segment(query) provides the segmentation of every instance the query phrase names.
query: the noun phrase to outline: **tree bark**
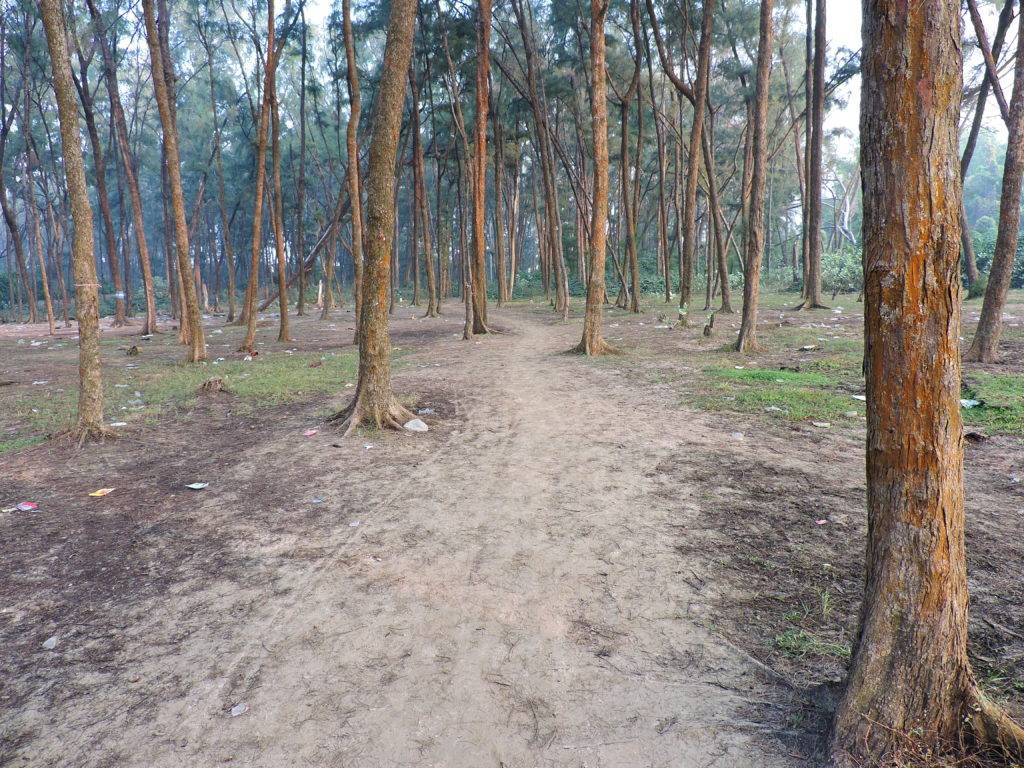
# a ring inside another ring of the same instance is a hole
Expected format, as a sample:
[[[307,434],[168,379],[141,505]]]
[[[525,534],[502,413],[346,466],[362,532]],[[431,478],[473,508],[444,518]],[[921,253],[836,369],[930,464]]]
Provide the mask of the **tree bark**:
[[[822,219],[822,184],[823,162],[822,154],[825,89],[826,17],[826,0],[816,0],[816,16],[815,20],[813,74],[813,96],[810,106],[812,131],[809,141],[809,173],[807,178],[809,211],[808,230],[808,271],[805,277],[805,307],[809,309],[824,308],[821,295]]]
[[[107,259],[115,292],[115,307],[114,326],[123,326],[125,322],[125,295],[115,238],[113,221],[106,181],[106,167],[105,158],[95,118],[94,100],[88,79],[88,63],[79,49],[76,36],[75,43],[81,81],[74,80],[80,99],[92,150],[96,181],[97,197],[99,202],[104,233]]]
[[[591,116],[594,154],[593,183],[593,199],[591,211],[590,242],[590,259],[583,336],[575,351],[589,356],[600,355],[613,351],[602,335],[602,324],[606,285],[605,280],[609,198],[609,172],[608,117],[606,86],[605,24],[609,0],[593,0],[591,6],[590,45],[591,89]]]
[[[689,139],[688,160],[683,216],[683,242],[684,254],[680,284],[679,323],[684,326],[688,325],[688,316],[692,290],[692,277],[694,269],[697,237],[696,224],[697,190],[699,178],[704,118],[710,74],[712,35],[715,5],[713,0],[704,0],[701,37],[699,46],[696,82],[694,88],[694,111]]]
[[[117,144],[120,152],[121,166],[131,202],[133,227],[136,240],[146,302],[146,317],[142,331],[143,335],[157,333],[157,311],[152,269],[144,223],[143,208],[134,159],[131,149],[127,123],[120,98],[115,62],[104,32],[101,26],[102,19],[94,0],[86,0],[92,23],[94,35],[99,47],[103,61],[105,83],[116,131]]]
[[[72,253],[72,265],[75,283],[76,315],[79,327],[79,389],[77,421],[74,433],[80,442],[103,435],[103,395],[99,351],[99,288],[93,252],[92,212],[87,189],[78,120],[78,112],[67,45],[67,29],[60,0],[41,0],[40,8],[52,65],[53,85],[57,100],[63,159],[74,227]]]
[[[416,0],[392,0],[378,94],[367,177],[367,257],[363,275],[363,305],[359,320],[359,375],[355,396],[349,406],[334,417],[348,433],[364,422],[376,428],[390,427],[398,429],[413,415],[399,403],[392,390],[390,372],[391,347],[388,324],[388,288],[390,281],[390,259],[394,234],[395,202],[394,182],[397,151],[416,18]]]
[[[296,204],[296,243],[298,276],[297,285],[297,315],[302,317],[305,313],[306,271],[304,266],[305,254],[305,206],[306,184],[306,104],[307,40],[307,27],[305,17],[305,5],[300,8],[302,29],[301,38],[299,113],[300,141],[299,164]],[[333,249],[329,258],[334,259]]]
[[[962,79],[959,5],[938,0],[869,0],[865,5],[861,145],[864,198],[865,316],[867,403],[867,451],[868,539],[864,604],[846,689],[836,714],[831,737],[831,751],[838,765],[879,765],[910,743],[927,749],[957,747],[965,735],[984,748],[1007,747],[1018,760],[1024,753],[1024,733],[979,693],[967,656],[968,592],[964,536],[963,441],[959,399],[961,376],[959,355],[960,307],[959,255],[961,190],[957,132]]]
[[[350,112],[346,130],[346,143],[348,164],[346,177],[350,199],[351,215],[352,244],[354,304],[356,332],[354,341],[359,342],[360,317],[362,308],[363,270],[363,214],[358,149],[358,128],[361,112],[361,98],[355,52],[354,37],[351,18],[351,0],[343,0],[343,31],[346,53],[346,79],[350,105]]]
[[[268,0],[268,17],[266,51],[264,65],[264,78],[254,160],[256,167],[256,174],[254,186],[250,269],[240,322],[246,324],[247,332],[240,351],[254,352],[257,317],[257,295],[259,283],[260,259],[263,241],[262,225],[266,179],[266,167],[265,158],[271,117],[274,70],[277,63],[276,52],[276,38],[274,18],[274,0]]]
[[[506,253],[505,249],[506,237],[505,231],[506,227],[504,204],[504,138],[501,117],[496,99],[493,105],[492,124],[492,129],[494,141],[494,152],[493,156],[495,197],[494,202],[495,260],[495,269],[497,274],[498,292],[498,306],[500,307],[509,300],[506,270]]]
[[[206,359],[206,347],[198,301],[194,284],[185,277],[191,273],[189,261],[190,255],[184,196],[181,179],[176,120],[172,108],[174,73],[169,67],[170,57],[158,32],[153,0],[143,0],[143,7],[147,41],[150,53],[153,81],[162,127],[163,145],[166,156],[174,222],[176,251],[182,290],[182,320],[187,319],[189,334],[189,362],[198,362]]]
[[[288,310],[288,285],[284,230],[283,196],[281,172],[280,128],[279,105],[276,90],[276,65],[271,71],[270,85],[271,111],[271,152],[272,174],[272,215],[278,282],[279,318],[279,329],[278,342],[290,342]],[[303,263],[300,256],[297,275],[302,279]]]
[[[424,260],[426,269],[428,301],[425,316],[434,317],[438,316],[439,305],[436,275],[433,257],[429,207],[426,193],[424,156],[420,132],[418,87],[413,73],[410,74],[413,108],[412,114],[413,120],[412,130],[413,134],[414,174],[414,216],[422,233]],[[414,244],[413,257],[418,260],[418,254]]]
[[[478,0],[477,25],[477,62],[475,96],[475,132],[472,158],[473,178],[473,227],[472,238],[473,328],[474,334],[488,333],[487,314],[486,250],[485,233],[486,207],[487,130],[490,58],[489,53],[492,4],[491,0]]]
[[[754,126],[748,126],[748,131],[752,130],[751,143],[751,191],[746,234],[744,296],[741,326],[736,346],[739,352],[751,352],[757,349],[756,329],[761,267],[765,244],[764,223],[767,147],[767,118],[772,58],[773,19],[773,0],[761,0],[757,74],[754,103],[751,110]]]

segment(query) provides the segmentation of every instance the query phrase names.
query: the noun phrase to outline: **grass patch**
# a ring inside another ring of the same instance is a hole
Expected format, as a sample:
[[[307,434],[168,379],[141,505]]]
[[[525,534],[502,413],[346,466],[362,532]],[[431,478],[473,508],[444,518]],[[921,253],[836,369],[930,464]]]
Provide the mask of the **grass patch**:
[[[809,420],[838,421],[855,419],[864,414],[864,403],[855,400],[842,390],[848,386],[845,369],[796,371],[764,369],[744,369],[713,367],[704,370],[704,377],[708,384],[707,390],[696,398],[698,406],[708,410],[760,413],[791,421],[805,421]]]
[[[139,362],[135,368],[104,365],[104,409],[107,422],[151,420],[170,409],[188,409],[196,403],[198,387],[209,378],[221,377],[236,403],[243,408],[270,406],[340,392],[346,383],[356,383],[358,360],[356,352],[293,354],[274,352],[246,362],[240,360],[201,364],[189,364],[177,362]],[[17,429],[0,442],[0,454],[15,451],[42,442],[46,437],[68,426],[74,415],[78,394],[75,388],[26,391],[5,402],[5,421]]]
[[[26,437],[17,437],[6,440],[0,440],[0,455],[10,452],[18,451],[41,443],[45,438],[42,436],[30,436]]]
[[[195,399],[198,387],[210,377],[221,377],[232,395],[257,405],[273,405],[302,399],[310,395],[333,392],[341,389],[346,382],[354,383],[357,371],[357,357],[355,353],[335,354],[297,354],[276,353],[256,358],[249,362],[229,361],[204,365],[179,364],[146,366],[126,370],[128,389],[141,392],[144,403],[160,406],[186,404]]]
[[[824,386],[830,383],[829,378],[822,373],[781,370],[761,369],[744,369],[711,367],[705,369],[705,373],[715,378],[747,383],[761,383],[766,382],[782,384],[794,384],[804,386]]]
[[[826,641],[803,629],[791,628],[776,636],[774,642],[775,646],[784,653],[795,658],[803,658],[808,656],[825,657],[847,660],[851,657],[851,648],[848,644]]]
[[[965,425],[983,428],[991,432],[1011,434],[1024,434],[1024,377],[1018,375],[996,374],[979,372],[968,374],[962,397],[978,400],[981,404],[976,407],[962,410]]]

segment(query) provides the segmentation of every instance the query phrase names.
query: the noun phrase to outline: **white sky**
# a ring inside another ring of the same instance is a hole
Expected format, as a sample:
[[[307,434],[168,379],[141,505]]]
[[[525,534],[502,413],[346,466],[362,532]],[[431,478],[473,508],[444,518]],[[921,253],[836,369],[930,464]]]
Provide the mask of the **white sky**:
[[[830,57],[828,63],[832,64],[836,61],[835,54],[841,48],[857,51],[861,46],[861,29],[862,13],[861,4],[852,0],[832,0],[827,6],[826,30]],[[859,110],[860,78],[857,76],[844,85],[838,95],[847,102],[843,109],[831,109],[826,116],[826,130],[841,128],[851,131],[853,135],[850,141],[841,142],[843,153],[851,153],[856,151],[856,136],[859,125]]]
[[[829,64],[834,65],[838,60],[838,49],[858,50],[861,46],[861,30],[862,12],[861,3],[856,0],[829,0],[827,8],[827,35],[829,47]],[[835,107],[828,112],[826,119],[826,129],[844,129],[850,132],[850,138],[840,142],[840,151],[849,155],[857,151],[856,136],[859,124],[859,108],[860,80],[859,76],[850,80],[836,95],[846,103],[842,108]],[[307,19],[314,23],[322,23],[328,14],[333,0],[306,0]],[[1003,130],[994,100],[989,98],[986,124],[997,130]],[[988,28],[990,40],[994,31],[996,13],[991,6],[984,5],[981,10]],[[968,38],[973,37],[972,30],[964,30]],[[1004,89],[1012,86],[1012,73],[1011,83],[1004,83]],[[978,62],[973,62],[968,66],[974,66]]]

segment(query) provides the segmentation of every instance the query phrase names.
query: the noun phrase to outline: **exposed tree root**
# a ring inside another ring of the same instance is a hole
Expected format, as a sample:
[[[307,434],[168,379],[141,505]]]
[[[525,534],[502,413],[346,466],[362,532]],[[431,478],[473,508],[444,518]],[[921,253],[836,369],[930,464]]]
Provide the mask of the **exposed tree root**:
[[[966,718],[967,724],[977,748],[997,755],[1008,761],[1018,763],[1024,761],[1024,727],[1018,724],[1000,707],[985,697],[980,690],[974,689]]]
[[[981,351],[973,349],[973,344],[963,355],[963,362],[975,362],[980,363],[995,364],[999,362],[995,356],[991,356]]]
[[[73,427],[54,436],[54,440],[62,444],[72,445],[80,449],[87,443],[101,443],[108,439],[116,439],[117,434],[114,430],[102,425],[87,424],[79,423]]]
[[[809,303],[806,299],[790,310],[795,312],[800,311],[807,311],[817,309],[829,309],[831,308],[823,304]]]
[[[327,424],[336,425],[342,430],[343,436],[348,436],[361,426],[371,427],[377,430],[390,429],[402,431],[405,423],[416,418],[415,414],[403,406],[392,395],[384,403],[376,404],[368,402],[358,391],[352,402],[342,410],[327,419]]]
[[[601,338],[590,340],[583,338],[577,346],[569,350],[569,354],[578,354],[588,356],[593,356],[616,355],[621,354],[621,350]]]
[[[850,749],[856,746],[850,742],[856,735],[843,738],[832,732],[832,763],[839,768],[866,768],[873,765],[882,768],[992,768],[998,766],[1017,768],[1024,759],[1024,728],[1011,719],[1003,709],[985,697],[975,684],[966,695],[961,718],[962,728],[953,738],[916,730],[910,733],[893,729],[867,717],[874,730],[887,734],[872,749],[885,754],[872,754],[872,750]]]

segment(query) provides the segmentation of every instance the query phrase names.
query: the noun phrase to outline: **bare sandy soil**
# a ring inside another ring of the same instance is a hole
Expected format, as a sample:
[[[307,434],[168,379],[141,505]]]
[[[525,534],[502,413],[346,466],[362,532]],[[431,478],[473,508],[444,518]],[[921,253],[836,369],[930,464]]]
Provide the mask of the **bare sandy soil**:
[[[578,766],[781,767],[811,764],[841,660],[780,654],[774,641],[785,614],[823,579],[832,587],[839,635],[853,631],[863,547],[863,431],[855,425],[828,431],[680,407],[680,383],[651,382],[649,372],[699,353],[699,331],[652,335],[655,317],[615,318],[612,330],[627,354],[595,363],[563,353],[578,339],[579,323],[561,324],[539,309],[491,310],[499,335],[462,343],[456,305],[442,322],[425,322],[404,308],[394,322],[394,343],[408,353],[395,373],[395,389],[427,412],[428,434],[369,434],[343,440],[321,422],[347,395],[261,410],[242,419],[231,411],[230,396],[202,400],[194,410],[80,452],[53,443],[0,457],[0,500],[39,500],[38,512],[0,515],[0,766]],[[976,651],[1020,674],[1024,492],[1007,479],[1024,457],[1020,439],[994,438],[970,449],[972,588],[975,598]],[[295,324],[298,338],[348,348],[350,324],[329,333],[309,318]],[[104,485],[118,489],[102,499],[86,495]],[[196,479],[211,483],[196,493],[182,487]]]

